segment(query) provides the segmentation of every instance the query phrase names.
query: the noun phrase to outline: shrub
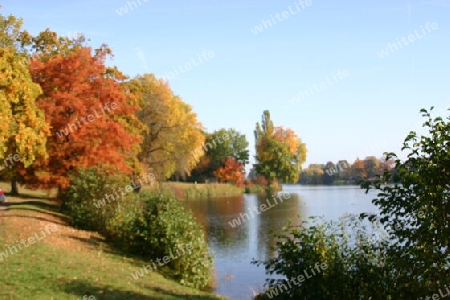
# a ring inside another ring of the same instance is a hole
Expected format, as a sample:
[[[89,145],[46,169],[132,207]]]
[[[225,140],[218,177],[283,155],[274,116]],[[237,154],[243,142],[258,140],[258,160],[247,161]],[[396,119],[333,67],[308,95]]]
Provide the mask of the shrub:
[[[115,201],[105,201],[103,205],[98,203],[108,195],[120,194],[130,183],[127,177],[119,175],[111,176],[106,170],[93,168],[86,170],[81,170],[72,176],[71,186],[63,194],[64,205],[62,210],[72,217],[74,226],[87,230],[97,231],[104,235],[111,244],[126,253],[140,256],[146,259],[152,259],[155,263],[158,258],[162,259],[166,256],[178,258],[171,259],[167,266],[174,270],[174,275],[183,285],[199,288],[207,286],[210,282],[212,273],[212,257],[209,253],[203,230],[190,211],[185,210],[181,203],[172,196],[147,192],[136,193],[125,190],[120,198],[116,197]]]
[[[130,253],[157,259],[171,254],[180,253],[184,250],[189,249],[191,253],[185,253],[173,260],[168,264],[175,272],[175,276],[179,279],[181,284],[192,287],[199,288],[207,286],[211,280],[212,266],[212,257],[208,251],[208,247],[203,230],[192,214],[184,208],[180,202],[173,197],[162,194],[158,195],[147,192],[140,194],[140,201],[120,201],[117,209],[117,213],[110,223],[108,229],[116,237],[115,244]]]
[[[71,183],[69,187],[62,195],[63,204],[61,210],[71,217],[74,226],[83,229],[97,231],[103,234],[107,234],[106,228],[108,220],[114,215],[118,201],[105,202],[105,205],[99,209],[96,205],[100,201],[107,195],[112,195],[120,189],[123,189],[127,183],[127,177],[118,175],[113,175],[105,168],[92,168],[84,170],[79,170],[71,174]]]
[[[256,299],[270,299],[278,293],[277,299],[389,299],[386,297],[391,281],[386,263],[387,259],[386,246],[388,242],[379,231],[376,223],[364,225],[356,216],[347,215],[338,222],[325,222],[313,217],[310,222],[303,222],[303,226],[297,227],[290,225],[283,227],[283,232],[274,236],[277,240],[275,248],[277,256],[266,261],[253,261],[253,263],[259,265],[263,264],[268,275],[276,274],[285,278],[281,279],[267,279],[266,291]]]

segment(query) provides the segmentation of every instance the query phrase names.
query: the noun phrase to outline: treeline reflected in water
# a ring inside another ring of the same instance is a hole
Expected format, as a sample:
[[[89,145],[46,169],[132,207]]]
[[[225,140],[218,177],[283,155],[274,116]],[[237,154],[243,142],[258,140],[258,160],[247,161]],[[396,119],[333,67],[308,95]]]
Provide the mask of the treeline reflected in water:
[[[231,197],[212,199],[208,199],[186,202],[186,207],[191,209],[196,218],[204,226],[210,245],[218,248],[222,251],[230,254],[247,249],[250,253],[255,254],[254,258],[259,259],[263,259],[269,256],[274,256],[270,249],[275,245],[275,241],[271,231],[279,232],[287,223],[290,219],[294,225],[300,225],[302,220],[307,218],[308,213],[306,207],[302,202],[298,194],[287,194],[287,197],[277,196],[275,200],[272,194],[269,199],[264,195],[245,195],[238,197]]]
[[[184,202],[187,208],[191,209],[197,219],[204,226],[210,247],[215,256],[217,283],[216,293],[224,295],[232,299],[251,299],[252,291],[262,290],[265,279],[269,277],[265,272],[264,267],[251,264],[252,259],[265,260],[274,256],[273,248],[277,242],[271,232],[280,232],[290,219],[293,225],[300,226],[303,220],[307,220],[309,216],[322,216],[326,219],[331,219],[335,220],[347,213],[358,213],[365,212],[370,213],[375,211],[370,199],[374,196],[374,192],[365,195],[363,190],[356,186],[311,186],[285,185],[282,190],[290,196],[286,199],[278,200],[276,205],[272,196],[268,201],[266,196],[256,195],[245,195],[238,197],[233,197],[188,201]],[[263,212],[263,204],[267,205]],[[240,225],[235,222],[240,219]]]

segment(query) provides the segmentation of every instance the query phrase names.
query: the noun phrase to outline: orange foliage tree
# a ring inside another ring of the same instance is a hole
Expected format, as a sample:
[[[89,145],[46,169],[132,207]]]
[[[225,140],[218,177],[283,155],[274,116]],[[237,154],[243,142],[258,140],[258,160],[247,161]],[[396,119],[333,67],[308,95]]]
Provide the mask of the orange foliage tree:
[[[218,178],[220,182],[232,183],[243,188],[244,184],[244,167],[242,163],[238,161],[231,157],[228,157],[225,161],[223,166],[216,170],[213,174],[216,178]]]
[[[129,174],[132,170],[131,164],[126,160],[132,156],[136,156],[141,138],[138,131],[142,130],[142,125],[134,115],[138,107],[136,99],[121,86],[120,81],[126,78],[118,72],[111,74],[105,66],[106,51],[97,51],[93,56],[90,48],[84,47],[79,47],[70,52],[61,53],[52,56],[35,54],[32,59],[30,69],[33,80],[41,86],[43,93],[37,100],[38,107],[44,111],[46,120],[51,127],[51,135],[48,139],[47,144],[48,160],[38,160],[31,169],[22,171],[27,183],[33,186],[66,188],[69,183],[69,171],[81,168],[85,168],[97,165],[105,165],[114,166],[115,170]]]

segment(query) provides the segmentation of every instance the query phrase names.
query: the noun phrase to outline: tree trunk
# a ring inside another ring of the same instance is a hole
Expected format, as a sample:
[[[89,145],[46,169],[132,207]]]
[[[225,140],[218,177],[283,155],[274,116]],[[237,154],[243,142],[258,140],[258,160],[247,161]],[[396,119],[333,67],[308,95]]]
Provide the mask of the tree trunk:
[[[57,188],[57,192],[56,201],[60,204],[64,203],[63,202],[62,199],[63,190],[61,186],[62,185],[58,185]]]
[[[18,191],[17,180],[16,176],[13,176],[11,179],[11,194],[12,196],[16,196],[20,193]]]

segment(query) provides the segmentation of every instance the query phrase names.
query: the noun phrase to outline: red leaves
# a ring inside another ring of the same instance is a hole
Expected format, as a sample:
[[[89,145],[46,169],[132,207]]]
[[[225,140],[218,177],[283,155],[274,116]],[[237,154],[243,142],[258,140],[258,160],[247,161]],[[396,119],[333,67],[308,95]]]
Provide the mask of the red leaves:
[[[244,184],[244,169],[243,164],[237,161],[233,158],[229,157],[224,161],[224,166],[218,169],[213,173],[215,177],[217,177],[221,182],[232,183],[243,188]]]
[[[48,161],[41,161],[36,165],[36,169],[46,172],[46,184],[55,184],[64,187],[68,185],[68,171],[78,167],[88,167],[101,164],[114,166],[121,172],[127,173],[132,170],[125,162],[126,156],[140,140],[139,135],[131,132],[133,117],[137,107],[133,105],[133,96],[126,93],[124,89],[115,78],[105,75],[106,69],[104,64],[103,57],[92,56],[90,48],[82,48],[66,55],[60,54],[42,62],[37,55],[31,61],[30,69],[34,81],[40,84],[44,94],[39,97],[37,101],[38,106],[45,111],[46,120],[51,126],[51,134],[47,146],[50,157]],[[40,180],[33,174],[28,174],[28,179],[35,182]]]

